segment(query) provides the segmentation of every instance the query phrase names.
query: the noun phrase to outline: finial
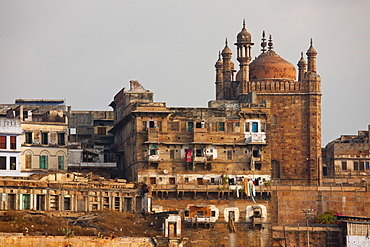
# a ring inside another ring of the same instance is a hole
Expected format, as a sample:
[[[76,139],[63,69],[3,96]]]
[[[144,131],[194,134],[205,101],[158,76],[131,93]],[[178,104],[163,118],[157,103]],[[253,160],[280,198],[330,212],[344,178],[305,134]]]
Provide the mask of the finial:
[[[221,58],[221,51],[220,50],[218,55],[220,60]],[[303,54],[303,53],[302,52],[302,54]]]
[[[269,47],[268,48],[269,50],[273,50],[273,44],[272,40],[272,36],[270,33],[269,37],[269,41],[268,45]]]
[[[301,58],[303,58],[303,50],[301,53]]]
[[[226,37],[225,42],[225,46],[228,46],[228,41]]]
[[[266,41],[265,36],[265,32],[263,29],[262,37],[261,41],[262,39],[261,45],[262,49],[261,50],[263,54],[266,50],[265,48],[267,45],[268,44],[264,41]]]
[[[310,46],[313,46],[313,41],[311,37],[310,42]]]
[[[243,19],[243,28],[245,28],[245,19]]]

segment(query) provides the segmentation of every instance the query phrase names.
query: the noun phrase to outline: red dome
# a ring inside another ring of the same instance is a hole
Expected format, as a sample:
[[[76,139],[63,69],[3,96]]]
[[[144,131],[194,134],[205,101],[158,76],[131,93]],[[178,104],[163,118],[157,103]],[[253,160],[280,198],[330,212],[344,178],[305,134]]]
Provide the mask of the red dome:
[[[259,55],[255,60],[250,63],[250,80],[258,80],[277,79],[296,80],[296,70],[294,66],[290,63],[284,59],[280,57],[277,53],[272,50],[266,52]]]

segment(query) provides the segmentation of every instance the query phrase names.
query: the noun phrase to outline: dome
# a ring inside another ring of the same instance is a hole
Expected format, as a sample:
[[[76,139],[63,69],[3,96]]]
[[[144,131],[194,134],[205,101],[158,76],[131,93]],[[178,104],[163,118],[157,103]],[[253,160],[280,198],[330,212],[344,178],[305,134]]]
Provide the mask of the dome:
[[[307,53],[305,54],[310,55],[316,55],[317,53],[317,52],[313,46],[311,45],[307,51]]]
[[[300,60],[299,60],[297,65],[300,67],[302,67],[306,66],[306,62],[303,56],[303,52],[302,51],[301,56]]]
[[[294,66],[290,63],[284,59],[279,56],[276,52],[272,50],[268,50],[268,51],[261,54],[253,61],[250,64],[250,79],[253,80],[276,79],[296,80],[296,70]]]
[[[223,49],[221,54],[224,56],[227,54],[232,54],[232,52],[228,46],[227,47],[227,43],[224,49]]]
[[[241,32],[238,33],[237,38],[237,43],[252,43],[252,39],[251,34],[247,31],[245,27],[243,27],[241,31]]]

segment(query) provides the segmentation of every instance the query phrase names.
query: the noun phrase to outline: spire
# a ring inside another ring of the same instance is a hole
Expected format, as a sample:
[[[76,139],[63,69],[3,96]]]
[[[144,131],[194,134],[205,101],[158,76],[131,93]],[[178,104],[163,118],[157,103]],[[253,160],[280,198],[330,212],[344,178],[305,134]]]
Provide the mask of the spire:
[[[273,44],[272,40],[272,36],[270,33],[269,37],[268,48],[268,50],[273,50]]]
[[[303,52],[301,52],[301,56],[300,61],[299,59],[297,66],[298,64],[298,81],[302,81],[304,77],[304,75],[306,71],[306,65],[307,65],[305,60],[303,56]]]
[[[262,38],[261,41],[262,39],[261,45],[262,49],[261,50],[263,54],[266,50],[267,43],[266,40],[265,36],[265,32],[264,30],[262,34]]]
[[[223,57],[228,56],[231,58],[231,55],[232,53],[228,46],[228,41],[226,37],[225,42],[225,47],[222,51],[222,53],[221,53]]]
[[[243,19],[243,28],[245,28],[245,19]]]
[[[316,58],[317,52],[313,46],[313,42],[311,37],[310,42],[310,46],[306,53],[308,60],[308,66],[307,71],[310,72],[317,72],[316,69]]]

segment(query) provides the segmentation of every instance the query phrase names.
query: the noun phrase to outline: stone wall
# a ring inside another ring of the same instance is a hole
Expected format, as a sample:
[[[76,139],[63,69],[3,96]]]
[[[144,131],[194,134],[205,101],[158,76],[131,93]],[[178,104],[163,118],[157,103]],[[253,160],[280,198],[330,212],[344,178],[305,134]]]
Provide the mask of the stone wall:
[[[5,247],[9,246],[18,247],[119,247],[123,246],[138,247],[150,247],[155,246],[154,242],[152,238],[133,238],[129,237],[125,238],[116,238],[112,239],[108,238],[102,239],[103,238],[85,237],[78,237],[66,238],[62,236],[47,237],[35,236],[0,236],[0,247]]]

